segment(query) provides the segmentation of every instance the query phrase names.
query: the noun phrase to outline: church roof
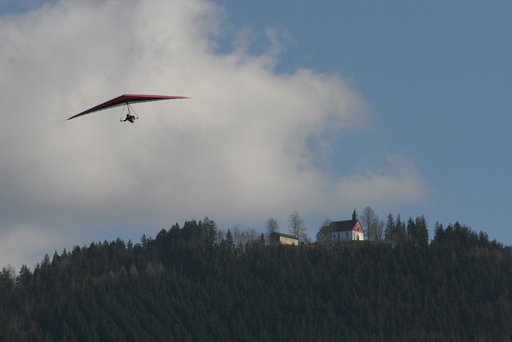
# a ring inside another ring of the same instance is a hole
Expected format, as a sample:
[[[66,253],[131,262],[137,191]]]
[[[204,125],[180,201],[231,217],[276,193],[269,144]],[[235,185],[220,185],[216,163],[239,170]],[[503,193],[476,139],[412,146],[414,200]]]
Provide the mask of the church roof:
[[[329,224],[331,232],[351,231],[352,231],[354,227],[356,224],[357,220],[345,220],[341,221],[334,221]]]

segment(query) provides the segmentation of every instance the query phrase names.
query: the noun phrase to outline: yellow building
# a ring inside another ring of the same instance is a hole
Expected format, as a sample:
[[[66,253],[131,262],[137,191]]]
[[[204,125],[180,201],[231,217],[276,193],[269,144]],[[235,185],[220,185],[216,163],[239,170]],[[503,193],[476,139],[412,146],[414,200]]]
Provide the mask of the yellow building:
[[[274,232],[270,234],[269,239],[270,245],[293,245],[297,246],[299,243],[299,241],[297,237],[291,235],[280,233]]]

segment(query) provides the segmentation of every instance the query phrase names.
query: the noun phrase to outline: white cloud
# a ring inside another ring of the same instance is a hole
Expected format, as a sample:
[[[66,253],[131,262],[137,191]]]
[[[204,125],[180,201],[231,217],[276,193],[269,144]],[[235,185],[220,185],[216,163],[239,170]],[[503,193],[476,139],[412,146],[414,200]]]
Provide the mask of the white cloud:
[[[64,242],[55,231],[38,227],[16,226],[8,230],[2,229],[2,239],[0,239],[0,267],[14,266],[17,271],[25,263],[28,267],[32,267],[41,262],[43,254],[48,254],[51,259],[54,251],[62,251]]]
[[[339,180],[336,187],[340,202],[344,202],[351,201],[352,205],[357,208],[361,208],[369,204],[368,199],[376,206],[388,208],[417,201],[425,197],[426,193],[426,186],[420,174],[412,164],[402,157],[396,155],[392,155],[387,158],[388,165],[384,169],[362,170],[358,170],[355,174]]]
[[[223,34],[223,12],[214,2],[200,0],[99,0],[91,1],[67,0],[43,7],[36,11],[0,20],[0,100],[2,104],[0,134],[0,205],[0,233],[15,224],[40,226],[40,235],[45,236],[47,227],[63,232],[70,231],[74,234],[86,228],[120,224],[132,221],[169,224],[187,218],[198,218],[206,214],[217,220],[265,219],[279,212],[286,216],[293,209],[312,214],[332,210],[334,203],[355,201],[367,203],[378,200],[414,201],[423,196],[422,180],[417,171],[403,164],[395,170],[364,170],[360,173],[344,177],[333,175],[317,167],[319,161],[308,142],[319,136],[326,147],[333,132],[339,134],[364,121],[365,105],[360,94],[337,75],[320,74],[310,70],[298,70],[291,74],[278,74],[275,69],[282,46],[275,31],[268,31],[272,47],[264,54],[252,55],[239,43],[233,51],[221,52],[217,47],[218,38]],[[134,107],[142,118],[134,126],[117,122],[123,109],[115,109],[68,121],[64,119],[84,109],[122,93],[155,93],[191,96],[189,100],[149,103]],[[22,244],[20,251],[29,251],[31,244]]]

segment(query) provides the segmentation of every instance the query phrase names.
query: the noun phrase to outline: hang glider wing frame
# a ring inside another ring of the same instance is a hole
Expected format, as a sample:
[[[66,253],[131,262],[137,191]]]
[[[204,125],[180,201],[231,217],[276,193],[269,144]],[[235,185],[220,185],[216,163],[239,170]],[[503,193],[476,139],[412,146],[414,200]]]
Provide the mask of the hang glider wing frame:
[[[124,94],[117,97],[97,105],[79,113],[68,118],[67,120],[69,120],[91,113],[125,105],[128,106],[133,103],[147,102],[154,101],[176,99],[186,99],[189,97],[181,96],[153,95],[132,94]]]

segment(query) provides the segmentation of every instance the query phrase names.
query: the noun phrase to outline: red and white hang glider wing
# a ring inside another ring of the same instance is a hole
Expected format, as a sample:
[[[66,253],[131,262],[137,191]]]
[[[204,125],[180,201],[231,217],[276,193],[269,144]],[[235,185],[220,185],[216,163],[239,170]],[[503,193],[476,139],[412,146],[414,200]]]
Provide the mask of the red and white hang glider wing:
[[[67,119],[68,120],[87,114],[123,105],[128,105],[132,103],[144,102],[153,101],[175,99],[187,99],[187,97],[181,96],[152,95],[130,94],[124,94],[88,109],[73,116]]]

